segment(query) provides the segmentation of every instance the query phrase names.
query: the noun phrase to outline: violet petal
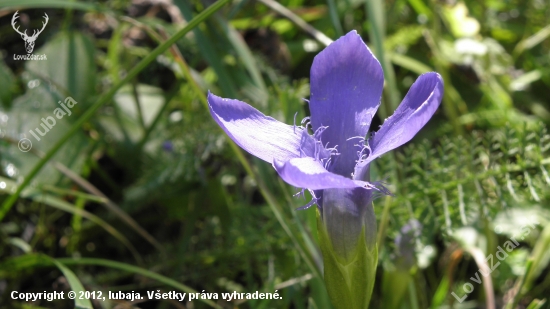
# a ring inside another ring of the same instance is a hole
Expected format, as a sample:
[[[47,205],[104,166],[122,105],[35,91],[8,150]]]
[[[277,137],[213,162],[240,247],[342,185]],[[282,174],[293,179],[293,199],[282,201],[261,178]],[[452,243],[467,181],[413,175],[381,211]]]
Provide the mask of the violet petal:
[[[319,161],[317,161],[310,157],[304,157],[291,159],[285,162],[274,160],[273,165],[282,179],[289,184],[299,188],[305,188],[313,190],[319,190],[333,188],[356,188],[377,189],[369,183],[364,181],[354,180],[327,171]]]
[[[255,156],[270,163],[276,160],[285,161],[305,155],[309,155],[314,156],[313,151],[315,143],[312,137],[305,133],[301,127],[296,127],[285,124],[271,117],[265,115],[248,104],[238,100],[221,98],[208,92],[208,99],[209,108],[212,116],[215,120],[229,136],[236,143],[245,150]]]
[[[411,140],[429,120],[433,115],[439,106],[443,95],[443,81],[440,75],[434,72],[430,72],[419,76],[393,115],[386,119],[382,126],[369,141],[371,152],[368,157],[357,165],[354,179],[362,179],[363,171],[371,161],[385,153],[398,147]]]
[[[378,61],[371,52],[356,31],[352,31],[331,44],[315,57],[311,69],[311,91],[310,106],[312,126],[315,131],[322,126],[329,126],[320,138],[325,146],[328,142],[328,148],[338,145],[339,156],[329,170],[341,175],[351,177],[357,156],[357,139],[347,140],[354,137],[363,137],[367,134],[372,118],[379,106],[384,82],[382,69]]]

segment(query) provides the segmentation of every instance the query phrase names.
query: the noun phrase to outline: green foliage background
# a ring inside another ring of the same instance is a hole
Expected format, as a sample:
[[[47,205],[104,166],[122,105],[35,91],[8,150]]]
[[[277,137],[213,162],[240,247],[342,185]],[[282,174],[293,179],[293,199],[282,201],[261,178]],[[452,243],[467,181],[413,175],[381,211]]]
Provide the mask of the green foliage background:
[[[322,280],[322,261],[318,246],[315,210],[294,211],[309,200],[291,196],[297,191],[282,182],[268,164],[250,156],[231,143],[208,114],[205,98],[208,89],[217,95],[244,100],[263,112],[289,124],[308,115],[309,70],[314,56],[330,41],[355,28],[383,64],[386,80],[382,104],[371,128],[375,129],[391,114],[419,74],[437,70],[445,80],[445,96],[439,111],[412,142],[374,162],[372,179],[385,180],[395,196],[377,198],[379,262],[371,308],[550,308],[550,227],[550,136],[547,130],[550,119],[550,5],[549,1],[324,0],[256,0],[187,1],[111,0],[92,2],[74,1],[0,0],[0,203],[0,307],[11,308],[332,308]],[[71,291],[138,292],[145,297],[147,291],[210,292],[278,292],[283,300],[196,300],[187,303],[170,300],[78,300],[24,302],[11,299],[11,292]],[[20,29],[40,29],[46,12],[50,21],[37,39],[34,54],[46,54],[47,61],[16,61],[14,55],[26,54],[23,40],[12,28],[10,21],[17,10]],[[69,95],[79,103],[38,142],[29,134]],[[479,284],[470,279],[491,263],[484,258],[492,255],[499,266]],[[495,254],[511,237],[520,243],[501,261]],[[32,140],[32,150],[24,153],[17,148],[20,138]],[[404,226],[422,226],[406,233]]]

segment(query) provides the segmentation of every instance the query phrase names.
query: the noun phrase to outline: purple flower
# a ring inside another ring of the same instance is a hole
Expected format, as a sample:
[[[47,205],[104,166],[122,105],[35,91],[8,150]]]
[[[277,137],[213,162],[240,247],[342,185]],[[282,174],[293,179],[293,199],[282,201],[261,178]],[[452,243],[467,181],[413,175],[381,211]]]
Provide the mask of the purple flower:
[[[376,134],[366,139],[372,119],[380,104],[384,81],[382,68],[356,31],[352,31],[331,44],[315,57],[311,70],[311,96],[309,102],[311,117],[302,120],[302,126],[288,125],[263,114],[251,106],[241,101],[221,98],[209,93],[208,101],[212,117],[238,145],[253,155],[272,164],[284,181],[296,187],[309,190],[314,198],[304,209],[316,203],[320,208],[323,220],[333,241],[334,249],[347,260],[359,232],[366,226],[367,244],[372,245],[375,241],[376,223],[371,205],[373,190],[387,192],[380,184],[369,180],[369,163],[383,154],[410,141],[432,116],[439,106],[443,93],[443,82],[439,74],[433,72],[424,74],[419,77],[393,115],[386,120]],[[310,125],[313,135],[307,133]]]
[[[394,240],[395,248],[396,246],[396,254],[392,256],[395,263],[398,268],[403,270],[408,271],[416,264],[415,248],[417,239],[421,236],[422,224],[417,220],[413,218],[408,221],[406,225],[401,228],[398,235]]]

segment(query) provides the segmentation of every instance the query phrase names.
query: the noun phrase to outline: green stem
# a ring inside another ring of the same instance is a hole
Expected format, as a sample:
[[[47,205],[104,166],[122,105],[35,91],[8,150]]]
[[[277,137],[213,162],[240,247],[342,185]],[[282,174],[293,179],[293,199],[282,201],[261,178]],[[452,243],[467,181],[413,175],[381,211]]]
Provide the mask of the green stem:
[[[519,278],[515,285],[515,293],[513,297],[507,304],[505,308],[508,309],[512,309],[516,308],[519,302],[520,298],[521,291],[525,283],[525,280],[531,269],[533,265],[533,259],[529,259],[526,265],[525,274]]]
[[[79,191],[60,188],[50,185],[44,185],[41,189],[45,191],[52,192],[57,194],[75,197],[81,199],[85,201],[90,201],[100,203],[106,203],[107,199],[90,194],[87,194]]]
[[[166,41],[157,47],[136,65],[133,69],[129,71],[125,78],[120,81],[105,94],[100,97],[73,125],[33,168],[29,174],[25,177],[23,182],[18,187],[16,191],[4,202],[0,208],[0,221],[3,219],[17,200],[24,188],[26,188],[43,167],[57,152],[80,128],[80,127],[92,117],[98,109],[108,102],[123,85],[133,79],[145,68],[160,55],[165,52],[168,48],[207,18],[217,11],[230,0],[220,0],[215,3],[199,14],[194,18],[182,29]]]
[[[182,83],[178,81],[173,89],[165,96],[165,100],[164,104],[158,112],[150,126],[146,128],[145,132],[137,147],[140,151],[147,141],[150,135],[156,127],[160,121],[165,115],[164,114],[168,108],[169,104],[179,91],[180,84]]]
[[[146,130],[146,127],[142,109],[140,100],[137,88],[138,84],[138,83],[137,79],[132,82],[132,94],[134,98],[134,103],[136,107],[138,116],[138,121],[144,131]]]

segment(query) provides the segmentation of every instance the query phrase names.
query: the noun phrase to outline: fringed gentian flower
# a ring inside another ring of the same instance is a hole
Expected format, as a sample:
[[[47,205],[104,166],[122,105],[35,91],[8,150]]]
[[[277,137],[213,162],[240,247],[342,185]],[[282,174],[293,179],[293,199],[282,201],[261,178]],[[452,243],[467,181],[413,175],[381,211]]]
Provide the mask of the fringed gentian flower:
[[[372,119],[380,104],[384,81],[382,69],[378,61],[355,31],[351,31],[331,44],[315,57],[311,70],[311,94],[309,104],[312,117],[302,120],[302,126],[288,125],[263,114],[248,104],[237,100],[221,98],[209,93],[208,102],[212,116],[234,142],[253,155],[272,164],[282,179],[289,184],[309,191],[314,198],[305,208],[317,203],[319,211],[319,235],[324,258],[325,282],[335,307],[348,309],[367,308],[372,291],[377,260],[376,237],[376,221],[372,207],[373,193],[377,192],[388,193],[380,182],[370,182],[369,169],[370,162],[385,153],[411,140],[433,115],[440,103],[443,93],[443,81],[437,73],[427,73],[419,77],[393,115],[386,120],[378,131],[367,140],[366,138]],[[312,134],[308,134],[308,128],[312,129]]]

